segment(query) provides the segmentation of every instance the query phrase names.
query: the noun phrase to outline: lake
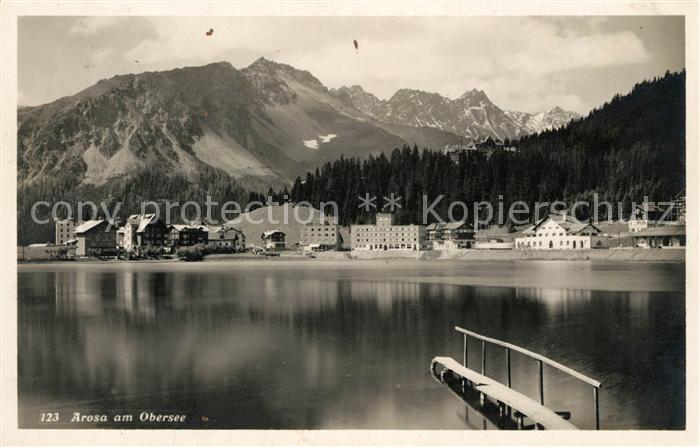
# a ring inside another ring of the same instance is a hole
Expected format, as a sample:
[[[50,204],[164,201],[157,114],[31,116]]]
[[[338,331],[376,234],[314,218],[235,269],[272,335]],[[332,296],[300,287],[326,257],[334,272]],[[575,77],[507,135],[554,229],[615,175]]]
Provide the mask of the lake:
[[[441,354],[462,359],[462,336],[453,330],[455,325],[535,351],[602,382],[600,416],[602,429],[680,429],[685,428],[685,264],[539,261],[508,262],[278,260],[242,260],[195,263],[75,263],[18,266],[18,367],[20,428],[81,427],[162,427],[150,422],[123,424],[112,420],[115,414],[150,412],[187,415],[182,428],[311,429],[482,429],[484,421],[429,375],[430,359]],[[580,428],[593,428],[593,404],[591,387],[545,366],[545,404],[556,410],[572,411],[572,422]],[[536,361],[512,354],[513,388],[534,398],[538,397]],[[505,356],[502,349],[487,347],[487,374],[504,382]],[[68,422],[74,412],[109,415],[109,421]],[[480,365],[480,346],[475,339],[470,346],[470,365]],[[43,411],[60,413],[58,423],[39,422]]]

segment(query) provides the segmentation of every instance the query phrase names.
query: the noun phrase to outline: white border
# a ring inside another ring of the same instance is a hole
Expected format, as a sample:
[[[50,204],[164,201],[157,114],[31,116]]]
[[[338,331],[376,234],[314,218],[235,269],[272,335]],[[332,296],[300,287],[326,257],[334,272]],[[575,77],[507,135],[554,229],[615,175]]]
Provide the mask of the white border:
[[[62,2],[4,2],[0,4],[1,17],[0,30],[1,59],[0,98],[0,165],[2,169],[0,207],[4,212],[6,225],[0,244],[2,259],[0,271],[1,308],[0,343],[1,352],[0,377],[0,423],[2,445],[100,445],[143,444],[160,445],[264,444],[277,445],[306,444],[341,445],[374,444],[448,445],[465,444],[479,445],[604,444],[629,445],[698,445],[698,278],[694,274],[698,265],[698,167],[698,5],[695,1],[677,2],[532,2],[522,1],[500,2],[263,2]],[[351,16],[440,15],[504,16],[531,15],[682,15],[686,16],[687,124],[687,173],[688,227],[686,273],[687,280],[686,309],[687,323],[686,346],[687,407],[685,431],[634,431],[602,432],[584,431],[573,433],[551,432],[486,432],[443,430],[435,431],[357,430],[340,431],[204,430],[17,430],[17,423],[16,304],[17,278],[16,255],[16,167],[17,17],[21,15],[152,15],[173,16],[258,15],[262,16],[321,15]]]

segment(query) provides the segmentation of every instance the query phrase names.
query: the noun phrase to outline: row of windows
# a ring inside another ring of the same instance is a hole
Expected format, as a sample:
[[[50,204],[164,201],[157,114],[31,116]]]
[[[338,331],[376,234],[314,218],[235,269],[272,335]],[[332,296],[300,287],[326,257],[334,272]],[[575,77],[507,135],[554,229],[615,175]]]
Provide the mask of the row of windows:
[[[354,248],[367,248],[371,250],[382,250],[403,249],[415,249],[419,248],[419,244],[362,244],[354,246]]]
[[[416,236],[420,233],[412,232],[403,232],[399,233],[389,232],[382,232],[378,233],[364,233],[360,234],[356,233],[353,234],[362,237],[397,237]]]
[[[519,242],[518,247],[522,248],[539,247],[543,246],[543,241],[528,241],[526,242]],[[583,249],[586,245],[586,241],[576,241],[566,240],[566,247],[575,248],[573,249],[579,248]],[[545,243],[544,247],[547,247],[551,249],[557,247],[557,243],[556,245],[554,240],[547,243],[549,244]],[[558,248],[564,248],[564,241],[560,240],[558,244]]]
[[[405,242],[407,241],[406,238],[401,238],[400,241],[399,240],[398,238],[392,238],[388,239],[382,239],[383,242]],[[419,238],[410,238],[409,237],[408,242],[414,241],[412,242],[417,242]],[[370,238],[366,238],[365,237],[364,242],[370,242]],[[364,240],[362,239],[357,239],[354,241],[358,242],[362,242]]]

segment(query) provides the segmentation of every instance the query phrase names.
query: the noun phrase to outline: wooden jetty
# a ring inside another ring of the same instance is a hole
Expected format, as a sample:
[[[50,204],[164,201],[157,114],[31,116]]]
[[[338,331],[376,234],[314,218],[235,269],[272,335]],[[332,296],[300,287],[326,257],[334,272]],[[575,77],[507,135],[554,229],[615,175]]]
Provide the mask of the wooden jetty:
[[[479,394],[482,409],[489,399],[494,401],[498,408],[498,417],[503,423],[497,424],[502,427],[511,428],[507,422],[514,416],[517,424],[513,427],[519,429],[530,428],[556,430],[577,430],[578,428],[569,422],[570,412],[556,412],[544,406],[544,386],[543,365],[547,364],[592,386],[596,430],[600,429],[599,416],[599,390],[601,383],[546,357],[512,344],[478,334],[459,327],[454,329],[464,335],[463,365],[450,357],[435,357],[431,363],[431,372],[435,378],[449,387],[451,391],[463,399],[468,390]],[[523,354],[537,361],[539,365],[539,402],[511,388],[511,355],[513,351]],[[486,342],[506,349],[506,385],[502,384],[485,375],[486,357]],[[481,373],[468,368],[468,336],[481,341]],[[524,421],[526,417],[533,421],[533,426],[527,426]],[[458,382],[461,386],[461,393],[454,384]]]

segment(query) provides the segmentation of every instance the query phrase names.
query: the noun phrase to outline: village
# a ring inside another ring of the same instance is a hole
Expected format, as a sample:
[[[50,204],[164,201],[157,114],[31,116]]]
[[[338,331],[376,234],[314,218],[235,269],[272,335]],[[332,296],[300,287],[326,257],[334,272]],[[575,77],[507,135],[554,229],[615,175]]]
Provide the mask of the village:
[[[684,249],[686,244],[685,221],[685,199],[681,194],[675,201],[669,218],[660,207],[647,203],[640,203],[627,221],[580,222],[566,210],[552,213],[532,224],[523,226],[492,225],[476,229],[466,221],[439,223],[398,225],[393,213],[378,213],[374,224],[361,224],[344,227],[321,218],[298,226],[281,225],[277,228],[249,226],[244,231],[236,222],[214,226],[203,222],[167,225],[157,214],[137,214],[129,216],[123,224],[102,219],[79,221],[68,219],[55,221],[55,242],[18,247],[18,259],[22,261],[63,260],[126,260],[165,259],[200,260],[209,254],[244,254],[268,257],[297,254],[312,258],[323,252],[351,252],[360,257],[385,254],[400,257],[404,254],[419,252],[474,253],[472,258],[490,258],[487,252],[581,252],[593,250],[638,249]],[[285,228],[295,228],[298,234],[290,237]]]

